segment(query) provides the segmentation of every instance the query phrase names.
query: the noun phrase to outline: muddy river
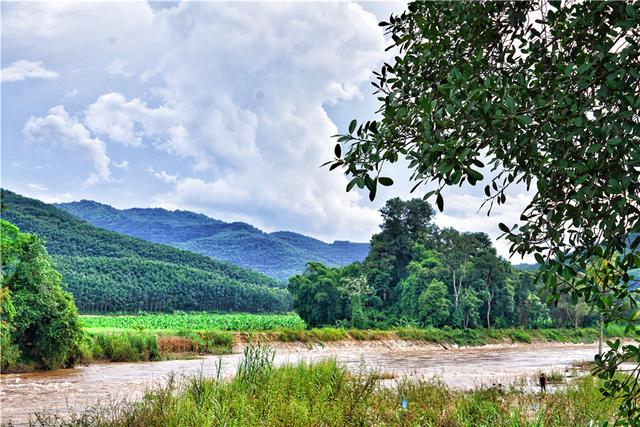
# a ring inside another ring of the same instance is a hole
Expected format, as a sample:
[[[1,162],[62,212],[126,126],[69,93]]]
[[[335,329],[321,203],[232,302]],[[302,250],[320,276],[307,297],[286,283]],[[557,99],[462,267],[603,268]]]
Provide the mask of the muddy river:
[[[370,369],[392,374],[397,378],[404,376],[423,378],[437,377],[450,386],[460,388],[469,388],[495,383],[509,384],[525,377],[533,378],[536,372],[566,371],[574,361],[592,360],[598,345],[537,344],[531,345],[492,346],[471,348],[447,349],[401,342],[375,342],[371,343],[343,343],[309,349],[301,345],[278,345],[275,360],[277,364],[326,358],[333,358],[350,369]],[[4,375],[0,377],[0,409],[2,425],[10,421],[15,425],[27,424],[30,414],[42,411],[64,413],[70,408],[76,410],[111,399],[134,399],[140,396],[144,388],[165,380],[169,374],[193,375],[203,371],[205,375],[214,375],[216,362],[221,359],[223,376],[233,374],[241,357],[239,348],[237,353],[220,357],[210,356],[197,359],[138,363],[101,363],[69,369],[25,374]]]

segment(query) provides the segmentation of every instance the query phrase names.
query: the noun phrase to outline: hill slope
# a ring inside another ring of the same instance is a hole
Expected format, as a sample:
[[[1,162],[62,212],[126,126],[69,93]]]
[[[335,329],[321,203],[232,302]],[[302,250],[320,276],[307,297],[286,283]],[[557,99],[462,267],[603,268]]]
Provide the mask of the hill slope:
[[[121,210],[96,202],[84,200],[78,202],[64,203],[57,206],[76,216],[97,226],[154,242],[168,244],[220,260],[226,261],[261,272],[279,280],[284,280],[293,275],[301,273],[309,261],[318,261],[330,266],[340,266],[363,260],[369,252],[369,244],[338,241],[330,244],[297,233],[285,232],[266,233],[248,224],[239,222],[227,223],[188,211],[170,211],[163,209],[146,209],[138,208]]]
[[[89,311],[180,310],[284,311],[290,308],[290,297],[286,291],[280,288],[283,284],[259,273],[197,254],[177,249],[167,245],[153,243],[96,227],[52,205],[24,197],[3,189],[0,194],[6,210],[1,214],[3,218],[17,225],[23,231],[37,234],[45,241],[45,245],[65,278],[80,310]]]

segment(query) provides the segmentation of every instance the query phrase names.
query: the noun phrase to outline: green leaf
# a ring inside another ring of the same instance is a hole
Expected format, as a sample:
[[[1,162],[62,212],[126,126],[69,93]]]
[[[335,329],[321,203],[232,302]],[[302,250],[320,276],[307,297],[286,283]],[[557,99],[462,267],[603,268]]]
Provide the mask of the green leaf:
[[[438,193],[436,199],[436,204],[440,212],[443,212],[444,208],[444,200],[441,194],[442,193]]]
[[[373,188],[370,189],[369,196],[370,201],[374,201],[376,194],[377,186],[376,188],[375,181],[374,182]]]
[[[393,181],[391,178],[387,177],[380,177],[378,180],[379,183],[384,186],[389,186],[393,185]]]
[[[346,188],[346,192],[349,192],[356,184],[358,180],[357,176],[356,178],[354,178],[348,183]]]
[[[341,156],[341,146],[340,144],[336,144],[334,149],[334,153],[337,158],[340,158]]]
[[[499,229],[505,233],[509,233],[510,231],[509,227],[503,223],[499,223],[498,226]]]
[[[349,133],[352,134],[355,130],[357,125],[357,121],[355,119],[351,121],[349,125]]]

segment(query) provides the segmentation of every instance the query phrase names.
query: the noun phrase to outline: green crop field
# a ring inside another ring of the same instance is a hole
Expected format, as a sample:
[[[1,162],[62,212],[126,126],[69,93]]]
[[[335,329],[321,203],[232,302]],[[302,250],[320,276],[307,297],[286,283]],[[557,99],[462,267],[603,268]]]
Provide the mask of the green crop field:
[[[237,331],[266,331],[280,328],[295,329],[305,329],[305,322],[296,313],[282,314],[257,314],[235,313],[176,313],[172,314],[115,315],[107,315],[93,316],[87,315],[81,316],[81,323],[83,327],[90,330],[103,329],[129,329],[160,330],[214,330]]]

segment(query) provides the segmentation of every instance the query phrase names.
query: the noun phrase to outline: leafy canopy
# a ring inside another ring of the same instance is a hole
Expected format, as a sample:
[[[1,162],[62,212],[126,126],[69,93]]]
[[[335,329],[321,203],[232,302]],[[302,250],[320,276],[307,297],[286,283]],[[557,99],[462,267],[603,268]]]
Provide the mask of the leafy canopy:
[[[532,254],[545,267],[542,274],[554,298],[569,293],[575,303],[581,298],[604,313],[607,320],[627,321],[632,329],[637,317],[635,291],[629,287],[629,271],[640,264],[637,250],[640,238],[630,239],[640,228],[640,9],[637,1],[603,2],[532,1],[528,2],[412,2],[404,13],[381,23],[397,54],[391,64],[385,63],[373,83],[380,102],[380,119],[360,124],[352,120],[348,134],[339,136],[331,169],[342,167],[351,179],[346,189],[367,187],[371,200],[375,197],[377,185],[390,185],[393,181],[380,175],[384,165],[406,159],[417,187],[435,183],[436,206],[443,211],[445,203],[442,191],[446,186],[483,183],[487,210],[506,202],[510,185],[518,184],[532,190],[533,198],[521,215],[521,224],[512,226],[500,224],[514,254]],[[640,356],[639,347],[612,345],[604,376],[611,380],[620,361]],[[639,394],[637,385],[619,389],[626,398],[622,411],[629,417],[640,414],[631,396]],[[599,282],[584,273],[604,258],[616,260],[598,272]]]
[[[0,313],[2,322],[2,337],[3,351],[9,350],[9,355],[2,354],[2,371],[21,361],[49,369],[72,365],[79,354],[79,348],[82,335],[78,322],[78,314],[71,295],[62,289],[62,277],[56,270],[42,243],[36,236],[20,232],[16,226],[4,220],[0,220],[2,260],[1,265],[1,281],[2,309]]]

